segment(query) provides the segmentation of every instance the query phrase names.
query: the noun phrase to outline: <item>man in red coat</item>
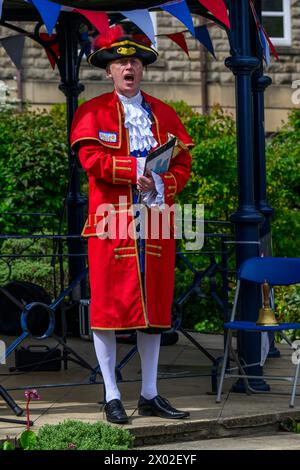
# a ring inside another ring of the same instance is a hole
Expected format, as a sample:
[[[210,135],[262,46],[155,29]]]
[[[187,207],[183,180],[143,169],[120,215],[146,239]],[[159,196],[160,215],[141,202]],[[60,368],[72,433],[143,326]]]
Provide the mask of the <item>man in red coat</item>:
[[[89,272],[91,293],[91,324],[96,352],[106,389],[106,400],[105,409],[107,421],[125,424],[128,420],[115,379],[116,353],[115,330],[137,330],[137,346],[141,358],[142,374],[142,388],[138,406],[139,415],[153,415],[172,419],[188,417],[189,413],[175,409],[157,391],[157,373],[161,333],[171,327],[171,308],[173,299],[175,260],[175,244],[172,215],[168,209],[174,202],[175,195],[182,190],[190,175],[191,158],[187,150],[193,143],[174,110],[159,100],[139,90],[144,67],[157,59],[157,52],[144,39],[127,36],[118,25],[96,39],[93,52],[88,57],[89,64],[106,69],[107,77],[113,80],[114,91],[97,97],[81,105],[76,112],[72,125],[71,144],[79,153],[80,161],[89,178],[89,205],[88,216],[82,235],[88,237]],[[178,138],[178,145],[167,171],[159,175],[153,173],[143,176],[146,155],[154,148],[167,142],[170,134]],[[134,205],[139,199],[143,205],[139,215]],[[169,237],[161,227],[166,225],[168,219]]]

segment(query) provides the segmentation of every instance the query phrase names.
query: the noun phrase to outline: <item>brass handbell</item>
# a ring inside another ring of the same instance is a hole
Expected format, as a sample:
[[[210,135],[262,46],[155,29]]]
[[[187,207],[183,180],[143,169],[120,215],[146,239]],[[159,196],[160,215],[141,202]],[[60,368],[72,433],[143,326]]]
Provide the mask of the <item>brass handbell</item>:
[[[278,325],[278,323],[275,317],[275,313],[274,312],[270,306],[269,297],[270,288],[268,283],[265,281],[262,286],[263,296],[263,306],[259,311],[259,316],[256,325],[267,326],[273,326]]]

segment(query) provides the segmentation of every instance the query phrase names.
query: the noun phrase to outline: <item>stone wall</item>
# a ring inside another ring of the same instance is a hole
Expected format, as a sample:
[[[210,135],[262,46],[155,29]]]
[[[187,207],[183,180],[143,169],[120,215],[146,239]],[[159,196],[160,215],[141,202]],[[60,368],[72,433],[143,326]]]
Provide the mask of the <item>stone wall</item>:
[[[201,55],[201,45],[187,32],[186,37],[189,50],[189,58],[175,43],[165,36],[158,36],[158,50],[160,55],[158,61],[146,70],[144,76],[143,89],[162,99],[185,100],[201,112],[201,70],[204,66],[203,57],[207,60],[207,91],[208,103],[210,107],[217,103],[221,104],[226,110],[234,115],[234,81],[232,73],[225,67],[224,60],[229,54],[229,45],[225,33],[221,28],[213,26],[210,31],[215,49],[216,60],[209,53]],[[291,101],[292,90],[291,86],[293,81],[300,79],[300,2],[296,0],[291,0],[292,24],[292,47],[277,47],[281,62],[276,62],[273,56],[271,64],[266,72],[273,79],[273,86],[268,89],[266,95],[266,119],[267,130],[275,130],[281,125],[281,121],[285,119],[289,110],[293,105]],[[30,39],[26,38],[22,68],[22,82],[24,99],[39,107],[46,107],[52,103],[65,101],[62,93],[58,90],[59,76],[57,70],[53,71],[44,50]],[[87,99],[111,89],[111,83],[105,78],[105,72],[90,66],[84,60],[80,72],[80,78],[86,89],[82,96]],[[183,25],[168,13],[160,12],[157,16],[157,30],[160,35],[186,29]],[[12,87],[16,87],[14,80],[16,70],[4,50],[0,47],[0,80],[4,80]],[[0,28],[0,33],[2,37],[8,34],[15,34],[4,28]],[[33,25],[26,24],[26,30],[33,31]],[[195,25],[200,24],[200,18],[195,18]]]

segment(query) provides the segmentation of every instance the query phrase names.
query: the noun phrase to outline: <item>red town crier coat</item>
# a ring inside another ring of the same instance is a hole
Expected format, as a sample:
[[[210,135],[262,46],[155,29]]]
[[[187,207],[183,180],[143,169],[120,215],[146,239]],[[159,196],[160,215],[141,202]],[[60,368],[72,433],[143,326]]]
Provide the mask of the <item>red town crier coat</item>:
[[[130,155],[128,130],[124,126],[123,108],[115,91],[95,98],[81,105],[76,112],[72,125],[71,144],[73,148],[79,148],[79,156],[81,163],[89,178],[89,204],[88,217],[83,232],[83,236],[89,237],[88,246],[90,284],[91,290],[91,328],[96,329],[112,329],[116,330],[153,327],[169,328],[171,323],[171,309],[173,298],[175,262],[175,239],[151,238],[146,239],[145,254],[145,289],[144,296],[136,240],[129,236],[121,237],[111,238],[100,238],[105,227],[106,213],[101,205],[112,204],[118,227],[121,217],[127,216],[127,225],[132,224],[133,218],[130,208],[133,202],[132,185],[136,184],[137,173],[136,158]],[[166,142],[170,133],[176,136],[184,145],[179,146],[179,153],[173,157],[168,171],[161,175],[164,183],[166,204],[172,205],[175,194],[182,190],[190,175],[191,158],[186,148],[193,145],[191,140],[174,110],[159,100],[142,93],[146,101],[151,107],[153,118],[152,131],[157,143],[162,144]],[[147,217],[153,210],[147,209]]]

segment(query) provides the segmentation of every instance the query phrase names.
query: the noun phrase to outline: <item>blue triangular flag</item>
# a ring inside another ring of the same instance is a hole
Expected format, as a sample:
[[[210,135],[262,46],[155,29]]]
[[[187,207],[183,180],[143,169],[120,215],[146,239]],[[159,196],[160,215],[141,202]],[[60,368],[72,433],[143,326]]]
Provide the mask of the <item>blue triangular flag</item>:
[[[129,19],[142,30],[145,34],[151,41],[151,43],[155,45],[156,42],[154,29],[151,16],[148,10],[144,9],[139,9],[141,10],[120,11],[120,13]]]
[[[181,1],[174,3],[160,5],[160,8],[174,16],[186,26],[193,36],[195,35],[195,31],[191,15],[188,7],[185,0],[181,0]]]
[[[267,66],[269,66],[271,61],[270,54],[270,49],[269,44],[262,28],[260,26],[259,28],[259,33],[260,41],[262,46],[264,59],[266,63]]]
[[[86,57],[91,53],[92,44],[91,43],[89,39],[89,35],[88,31],[84,31],[84,32],[79,33],[80,38],[80,42],[84,48],[84,53]]]
[[[49,35],[51,35],[54,28],[56,24],[58,17],[60,13],[61,7],[59,4],[51,2],[48,0],[31,0],[31,1],[39,12],[43,20]]]
[[[2,17],[3,0],[0,0],[0,21]]]
[[[195,27],[195,38],[203,45],[204,45],[207,50],[216,58],[215,55],[214,48],[209,34],[208,29],[206,25],[201,25],[203,26],[199,26]]]

